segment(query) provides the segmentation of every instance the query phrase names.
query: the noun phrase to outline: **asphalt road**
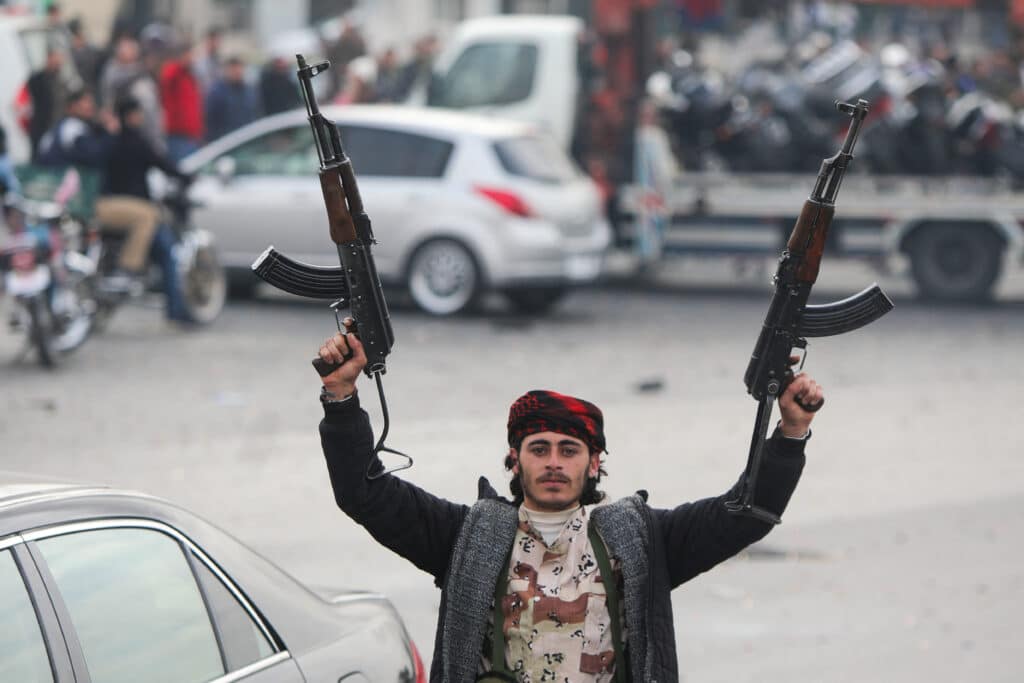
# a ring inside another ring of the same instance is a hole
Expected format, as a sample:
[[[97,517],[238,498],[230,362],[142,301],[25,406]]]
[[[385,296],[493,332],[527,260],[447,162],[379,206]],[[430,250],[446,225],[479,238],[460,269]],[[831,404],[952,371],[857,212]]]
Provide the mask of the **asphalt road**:
[[[1017,275],[1003,283],[998,304],[979,308],[927,306],[909,299],[910,288],[896,277],[883,281],[898,301],[894,313],[861,332],[812,342],[807,368],[824,386],[829,402],[816,420],[806,471],[782,525],[754,549],[693,581],[674,593],[681,670],[685,681],[1019,681],[1022,669],[1017,645],[1024,628],[1024,442],[1019,421],[1024,375],[1024,281]],[[227,529],[309,584],[378,589],[392,597],[429,662],[438,597],[430,578],[380,547],[334,507],[316,433],[318,380],[308,362],[333,323],[325,308],[288,300],[266,299],[230,306],[212,328],[190,333],[167,328],[156,309],[129,307],[55,373],[15,359],[15,339],[0,331],[0,467],[139,489],[178,501]],[[585,396],[605,409],[609,448],[607,490],[614,497],[647,488],[654,505],[664,506],[725,491],[742,470],[755,406],[740,381],[766,305],[768,289],[758,269],[692,262],[655,277],[655,286],[618,286],[573,294],[550,318],[529,321],[492,307],[490,314],[438,321],[399,306],[393,312],[397,342],[385,381],[394,422],[390,444],[414,455],[417,464],[403,475],[440,495],[469,503],[481,473],[505,488],[501,463],[508,403],[528,388],[550,388]],[[866,284],[871,275],[856,268],[832,267],[823,279],[821,300],[836,298]],[[378,427],[379,413],[368,385],[362,392]]]

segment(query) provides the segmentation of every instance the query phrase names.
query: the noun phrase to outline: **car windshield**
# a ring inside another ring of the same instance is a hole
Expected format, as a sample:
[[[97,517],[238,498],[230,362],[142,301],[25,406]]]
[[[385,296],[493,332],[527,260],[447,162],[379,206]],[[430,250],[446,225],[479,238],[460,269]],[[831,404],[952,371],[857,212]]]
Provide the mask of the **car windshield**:
[[[471,45],[459,56],[446,74],[431,89],[429,103],[434,106],[461,108],[506,104],[525,100],[532,91],[537,62],[538,51],[536,45],[525,43],[494,43]]]
[[[551,138],[538,136],[524,136],[502,140],[495,143],[494,147],[501,165],[509,174],[547,183],[562,183],[571,181],[580,177],[580,172],[574,163],[558,146]]]

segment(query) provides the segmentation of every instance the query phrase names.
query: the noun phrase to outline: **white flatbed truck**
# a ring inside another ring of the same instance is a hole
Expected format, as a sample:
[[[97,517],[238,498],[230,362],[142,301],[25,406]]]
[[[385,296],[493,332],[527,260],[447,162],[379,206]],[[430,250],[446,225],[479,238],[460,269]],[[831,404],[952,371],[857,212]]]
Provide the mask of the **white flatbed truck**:
[[[968,177],[930,178],[918,177],[868,176],[850,171],[840,191],[826,249],[826,258],[849,258],[863,260],[885,273],[907,266],[921,298],[951,301],[979,301],[988,299],[1004,270],[1021,267],[1024,251],[1024,191],[1014,191],[1008,184],[992,178]],[[755,256],[780,254],[814,182],[814,174],[772,174],[684,173],[663,200],[672,220],[666,221],[661,258],[685,255]],[[640,202],[640,190],[633,185],[620,192],[620,245],[631,245]]]

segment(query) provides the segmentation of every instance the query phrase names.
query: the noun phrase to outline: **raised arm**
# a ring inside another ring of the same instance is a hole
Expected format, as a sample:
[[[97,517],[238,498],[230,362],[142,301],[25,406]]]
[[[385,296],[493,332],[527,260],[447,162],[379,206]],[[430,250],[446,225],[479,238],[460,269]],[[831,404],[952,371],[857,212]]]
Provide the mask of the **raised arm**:
[[[369,531],[377,541],[435,577],[438,586],[443,582],[451,551],[468,508],[437,497],[391,474],[370,480],[366,472],[377,472],[382,467],[374,451],[373,435],[368,415],[359,405],[356,382],[366,362],[365,351],[355,334],[339,334],[320,347],[320,359],[341,366],[322,380],[325,388],[324,417],[320,424],[321,441],[336,502],[345,513]]]
[[[738,553],[746,547],[767,535],[774,525],[750,516],[735,515],[728,512],[725,503],[736,498],[742,482],[737,482],[730,490],[719,496],[687,503],[670,510],[653,510],[661,531],[671,584],[675,587]],[[802,410],[795,399],[799,396],[804,405],[824,400],[822,390],[809,376],[797,375],[779,401],[782,417],[780,426],[766,444],[766,451],[754,503],[781,517],[795,489],[805,463],[804,449],[811,422],[815,414]]]

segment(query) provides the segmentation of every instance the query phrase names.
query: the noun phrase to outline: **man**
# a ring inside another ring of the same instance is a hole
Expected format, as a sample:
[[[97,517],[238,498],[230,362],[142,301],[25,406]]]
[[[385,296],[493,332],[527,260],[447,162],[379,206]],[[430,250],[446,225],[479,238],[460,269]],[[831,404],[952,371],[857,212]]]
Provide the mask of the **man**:
[[[323,380],[321,438],[336,501],[343,511],[367,529],[375,539],[433,576],[442,593],[430,681],[449,683],[470,683],[483,673],[486,680],[543,681],[657,681],[666,683],[678,680],[670,591],[768,534],[770,523],[728,513],[723,504],[737,496],[738,486],[719,497],[687,503],[670,510],[649,508],[643,492],[617,502],[597,505],[605,497],[596,487],[604,473],[600,456],[605,450],[602,412],[590,402],[546,391],[531,391],[516,401],[509,412],[506,466],[512,473],[513,503],[499,497],[485,480],[480,481],[480,499],[473,507],[447,502],[385,472],[373,452],[373,439],[367,414],[360,409],[356,381],[367,360],[362,345],[353,334],[339,334],[323,343],[319,358],[341,366]],[[795,397],[812,404],[822,400],[822,390],[808,375],[798,375],[780,399],[781,423],[767,445],[755,503],[781,515],[805,464],[803,451],[813,414],[799,409]]]
[[[106,163],[113,134],[117,129],[117,122],[105,112],[98,112],[92,92],[83,88],[68,94],[64,115],[41,138],[37,155],[37,163],[48,166],[62,166],[75,165],[102,171]]]
[[[213,141],[259,118],[259,103],[254,88],[248,84],[245,78],[245,64],[239,57],[233,56],[225,61],[222,78],[212,87],[208,94],[206,104],[206,132],[208,141]]]
[[[98,85],[100,67],[104,57],[103,52],[87,40],[82,19],[77,16],[67,24],[71,39],[71,54],[78,73],[83,80],[86,87],[95,92]]]
[[[183,41],[176,48],[176,56],[163,65],[160,75],[160,90],[169,156],[175,161],[179,161],[198,149],[204,137],[204,119],[202,95],[199,81],[194,72],[192,60],[193,51],[190,43]]]
[[[160,153],[142,132],[145,116],[140,103],[130,96],[119,101],[117,107],[120,129],[112,142],[105,169],[102,199],[97,202],[97,219],[107,227],[132,226],[137,216],[144,215],[151,244],[149,251],[161,268],[163,289],[165,296],[165,313],[168,320],[187,325],[194,322],[186,307],[177,274],[177,263],[173,249],[176,237],[169,227],[160,223],[160,209],[152,201],[147,179],[148,171],[153,167],[180,182],[189,182],[191,177],[179,171],[175,162]],[[128,242],[122,250],[133,246]]]
[[[160,93],[156,80],[144,63],[139,41],[133,35],[122,35],[117,39],[112,59],[105,67],[100,80],[100,97],[102,105],[112,116],[118,101],[129,96],[138,100],[144,113],[143,132],[153,146],[162,151],[166,148]]]
[[[223,36],[223,29],[217,26],[207,29],[201,52],[194,61],[194,70],[199,82],[202,94],[206,96],[215,83],[220,77],[222,68],[221,55],[221,47]]]
[[[259,90],[263,115],[268,116],[297,108],[303,105],[297,84],[294,79],[294,71],[290,61],[280,55],[272,56],[260,71]]]
[[[41,138],[62,116],[66,105],[67,89],[61,72],[64,60],[63,52],[56,48],[49,48],[47,52],[44,66],[29,77],[26,85],[32,104],[32,110],[29,122],[29,134],[32,158],[36,158]]]
[[[331,64],[331,68],[327,73],[330,83],[330,91],[332,98],[340,95],[344,87],[347,76],[346,66],[353,60],[367,53],[366,44],[357,22],[357,17],[355,13],[350,11],[341,17],[342,24],[340,33],[336,40],[329,42],[326,48],[326,56]]]

